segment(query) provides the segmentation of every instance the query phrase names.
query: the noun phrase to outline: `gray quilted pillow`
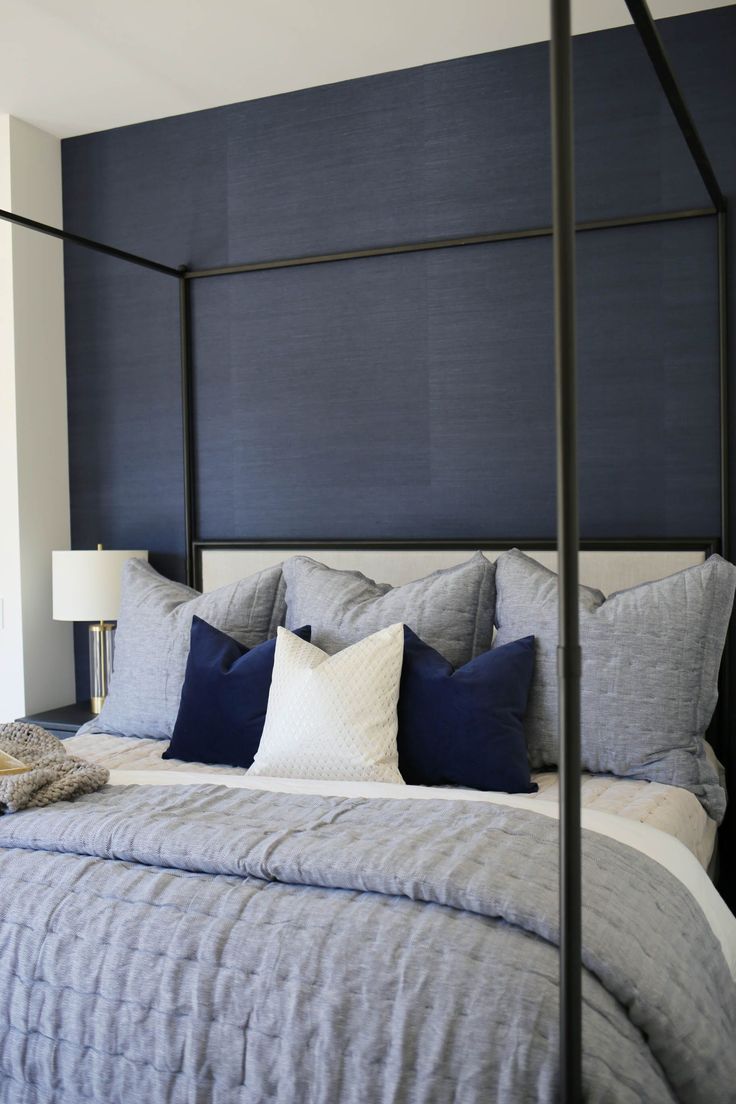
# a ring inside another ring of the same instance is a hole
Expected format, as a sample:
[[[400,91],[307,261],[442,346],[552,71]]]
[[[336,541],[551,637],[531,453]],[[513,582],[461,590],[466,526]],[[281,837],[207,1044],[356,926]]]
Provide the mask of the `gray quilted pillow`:
[[[79,732],[104,732],[129,736],[170,739],[176,719],[189,649],[191,624],[194,614],[251,647],[275,636],[285,612],[283,579],[279,565],[205,594],[162,577],[144,560],[130,559],[123,567],[120,613],[116,637],[112,677],[108,696],[99,717],[85,725]]]
[[[706,758],[703,739],[716,704],[718,671],[736,587],[736,567],[716,555],[704,563],[666,578],[614,594],[606,600],[599,591],[580,587],[580,632],[583,655],[582,698],[582,763],[584,770],[644,779],[682,787],[696,794],[710,815],[720,823],[725,809],[725,796],[716,771]],[[532,633],[536,641],[536,662],[525,725],[532,769],[558,764],[558,732],[556,655],[558,624],[557,575],[515,549],[497,559],[496,647]]]
[[[437,650],[455,667],[463,665],[476,655],[490,647],[492,638],[495,595],[494,578],[495,566],[479,552],[466,562],[396,588],[374,582],[359,572],[332,569],[308,557],[296,556],[284,562],[283,571],[286,582],[287,626],[292,629],[308,623],[312,628],[312,644],[331,654],[397,622],[405,622],[428,644]]]

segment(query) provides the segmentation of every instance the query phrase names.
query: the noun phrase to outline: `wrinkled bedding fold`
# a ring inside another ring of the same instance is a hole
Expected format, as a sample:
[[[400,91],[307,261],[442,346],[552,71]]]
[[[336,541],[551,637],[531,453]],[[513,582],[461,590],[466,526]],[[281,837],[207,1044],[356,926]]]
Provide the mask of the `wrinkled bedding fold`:
[[[0,982],[9,999],[0,1035],[0,1101],[48,1100],[243,1101],[531,1101],[555,1099],[557,1040],[557,823],[524,810],[457,802],[344,799],[198,787],[111,787],[73,802],[0,819]],[[736,1084],[736,993],[719,946],[694,898],[658,863],[594,832],[584,832],[585,1076],[589,1100],[728,1102]],[[34,1095],[17,1095],[23,1080],[35,1082]]]
[[[635,822],[646,824],[666,832],[682,842],[696,856],[703,867],[708,868],[715,847],[716,825],[707,815],[697,798],[688,791],[660,784],[608,776],[594,776],[583,773],[581,784],[582,807],[614,814]],[[65,742],[68,751],[113,770],[164,770],[178,773],[196,771],[203,774],[241,776],[248,773],[242,768],[206,765],[175,760],[162,760],[161,755],[168,745],[160,740],[123,737],[107,734],[89,734],[72,737]],[[533,779],[539,786],[539,793],[533,795],[535,800],[559,802],[558,777],[556,772],[533,773]]]

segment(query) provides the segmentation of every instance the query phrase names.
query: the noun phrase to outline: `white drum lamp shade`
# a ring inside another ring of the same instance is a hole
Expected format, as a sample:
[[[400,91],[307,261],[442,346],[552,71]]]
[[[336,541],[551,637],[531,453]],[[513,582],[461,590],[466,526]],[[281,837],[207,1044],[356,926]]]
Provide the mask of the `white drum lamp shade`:
[[[143,550],[75,550],[71,551],[52,551],[53,582],[53,619],[65,621],[116,621],[119,614],[122,567],[129,558],[148,559],[148,552]]]
[[[53,599],[53,618],[57,620],[89,622],[90,700],[90,709],[96,714],[101,711],[107,695],[113,664],[115,633],[115,622],[119,615],[123,564],[130,558],[148,559],[148,552],[143,550],[104,550],[100,544],[96,551],[53,551],[52,557]]]

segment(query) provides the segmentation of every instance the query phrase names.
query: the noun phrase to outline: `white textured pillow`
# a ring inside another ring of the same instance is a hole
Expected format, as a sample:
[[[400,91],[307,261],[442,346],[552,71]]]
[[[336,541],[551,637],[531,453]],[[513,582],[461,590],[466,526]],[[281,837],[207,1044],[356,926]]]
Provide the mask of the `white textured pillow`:
[[[397,624],[380,631],[332,656],[279,626],[266,720],[260,745],[249,774],[264,776],[338,780],[362,780],[403,783],[398,767],[397,736],[397,706],[403,657],[403,624]]]

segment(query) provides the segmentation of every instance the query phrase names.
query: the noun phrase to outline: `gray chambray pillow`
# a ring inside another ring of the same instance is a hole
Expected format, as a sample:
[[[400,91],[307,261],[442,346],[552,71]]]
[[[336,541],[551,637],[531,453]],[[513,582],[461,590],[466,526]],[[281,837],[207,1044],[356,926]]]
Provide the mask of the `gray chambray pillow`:
[[[654,582],[643,584],[605,598],[599,591],[580,586],[580,632],[583,660],[581,695],[582,767],[588,771],[650,780],[688,789],[698,797],[709,814],[719,823],[725,811],[725,796],[716,771],[705,755],[704,736],[716,705],[718,672],[736,587],[736,567],[714,554],[702,564]],[[530,634],[535,636],[536,661],[525,724],[530,761],[533,769],[558,764],[558,731],[556,654],[558,630],[557,575],[515,549],[497,559],[496,647]]]
[[[130,558],[123,567],[120,611],[109,692],[100,715],[81,728],[79,732],[101,732],[130,736],[166,739],[171,737],[178,710],[189,649],[192,617],[196,615],[251,648],[274,636],[284,616],[284,585],[280,565],[204,594],[162,576],[144,560]]]
[[[459,667],[491,646],[495,596],[495,565],[478,552],[468,561],[398,587],[376,583],[359,572],[333,569],[308,557],[296,556],[284,562],[283,571],[286,583],[287,627],[293,629],[303,624],[312,625],[312,644],[332,654],[398,622],[403,622],[454,666]]]

